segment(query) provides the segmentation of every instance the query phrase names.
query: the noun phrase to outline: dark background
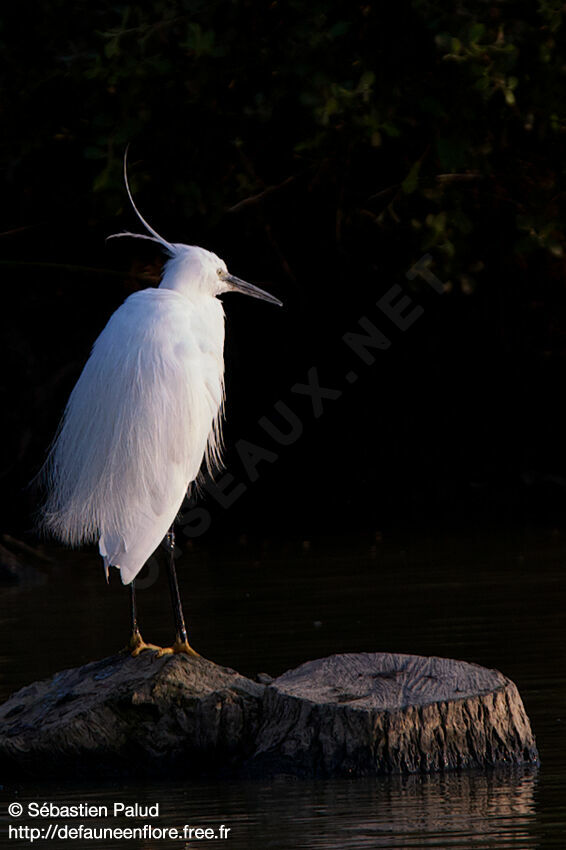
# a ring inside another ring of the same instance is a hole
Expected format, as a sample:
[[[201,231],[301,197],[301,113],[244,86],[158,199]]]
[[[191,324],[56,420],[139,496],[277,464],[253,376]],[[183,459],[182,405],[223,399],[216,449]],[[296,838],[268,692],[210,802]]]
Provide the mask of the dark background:
[[[126,199],[121,162],[128,142],[131,189],[142,212],[165,239],[205,246],[224,258],[232,272],[273,292],[286,303],[283,310],[235,295],[226,297],[227,472],[248,489],[225,511],[210,495],[201,503],[214,520],[208,535],[378,532],[424,524],[562,524],[566,503],[563,396],[566,344],[563,232],[564,225],[565,51],[562,4],[554,1],[358,3],[342,2],[156,2],[137,5],[77,2],[21,3],[4,14],[0,34],[2,59],[1,342],[2,450],[0,524],[10,535],[32,535],[37,493],[26,486],[40,467],[71,389],[106,319],[133,290],[158,283],[162,257],[152,243],[104,239],[123,229],[142,232]],[[364,315],[389,337],[392,345],[367,366],[342,341]],[[376,308],[376,301],[396,283],[425,313],[403,333]],[[302,436],[291,445],[278,448],[257,422],[264,416],[283,426],[272,406],[283,400],[301,420]],[[310,399],[291,390],[314,366],[321,385],[343,391],[315,420]],[[246,439],[280,456],[258,462],[252,483],[236,448]],[[405,274],[425,253],[446,291],[439,296],[421,277],[409,282]],[[351,369],[360,376],[351,386],[344,377]]]

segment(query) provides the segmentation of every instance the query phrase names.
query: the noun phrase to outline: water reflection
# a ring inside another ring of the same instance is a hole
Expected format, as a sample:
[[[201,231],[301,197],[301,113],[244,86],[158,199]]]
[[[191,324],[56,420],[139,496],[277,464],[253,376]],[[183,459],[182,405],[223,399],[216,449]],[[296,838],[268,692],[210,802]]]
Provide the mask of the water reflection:
[[[160,817],[151,821],[116,818],[87,820],[90,826],[140,826],[147,822],[159,827],[174,826],[182,830],[185,824],[218,830],[222,824],[230,828],[228,847],[232,850],[247,850],[251,848],[333,848],[410,847],[519,847],[524,849],[538,847],[533,830],[536,773],[532,771],[395,778],[388,780],[345,780],[313,782],[280,779],[265,783],[259,782],[175,785],[80,788],[28,787],[14,797],[14,789],[3,797],[16,799],[25,806],[30,801],[47,799],[57,803],[84,802],[111,807],[118,801],[148,805],[160,803]],[[124,841],[105,841],[104,846],[110,850],[124,846]],[[178,841],[159,841],[158,847],[184,846]],[[157,842],[149,840],[138,845],[144,848],[155,848]],[[60,823],[78,824],[86,819],[60,820]],[[9,821],[5,817],[1,827],[7,832]]]

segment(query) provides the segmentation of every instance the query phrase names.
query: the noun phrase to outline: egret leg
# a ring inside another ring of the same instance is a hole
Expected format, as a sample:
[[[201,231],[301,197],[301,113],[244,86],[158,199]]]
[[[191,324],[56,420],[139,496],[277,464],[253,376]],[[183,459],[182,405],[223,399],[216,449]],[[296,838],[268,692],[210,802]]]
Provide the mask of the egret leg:
[[[133,657],[137,657],[144,649],[161,651],[161,647],[151,644],[147,644],[142,637],[139,629],[137,617],[137,605],[135,591],[135,579],[130,584],[130,602],[132,629],[131,637],[128,645],[128,649]]]
[[[159,655],[174,653],[183,653],[195,656],[200,656],[191,646],[188,641],[186,626],[180,596],[174,560],[175,536],[173,525],[166,536],[166,544],[169,551],[168,568],[168,573],[169,585],[175,621],[176,634],[176,638],[172,647],[165,648],[161,649]]]

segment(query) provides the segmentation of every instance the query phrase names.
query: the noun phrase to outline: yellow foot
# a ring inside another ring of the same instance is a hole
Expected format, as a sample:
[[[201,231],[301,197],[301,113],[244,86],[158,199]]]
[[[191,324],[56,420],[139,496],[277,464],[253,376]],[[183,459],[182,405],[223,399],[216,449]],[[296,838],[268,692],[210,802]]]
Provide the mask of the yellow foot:
[[[163,651],[161,647],[156,645],[146,643],[143,639],[139,631],[135,631],[132,635],[126,650],[131,653],[132,657],[137,657],[143,650],[154,650],[159,652]]]
[[[199,653],[194,650],[190,645],[187,640],[183,641],[177,639],[171,647],[160,648],[158,654],[158,658],[168,654],[176,654],[183,653],[195,657],[200,657]]]

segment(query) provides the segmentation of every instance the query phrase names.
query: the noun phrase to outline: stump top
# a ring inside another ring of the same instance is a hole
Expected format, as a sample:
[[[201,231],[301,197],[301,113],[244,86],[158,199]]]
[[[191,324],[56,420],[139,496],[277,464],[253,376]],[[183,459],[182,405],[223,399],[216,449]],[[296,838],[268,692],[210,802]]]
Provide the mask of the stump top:
[[[506,686],[510,681],[498,671],[462,661],[437,657],[426,657],[394,653],[352,653],[309,661],[277,678],[271,685],[285,694],[316,703],[340,703],[367,710],[389,711],[481,696]]]

